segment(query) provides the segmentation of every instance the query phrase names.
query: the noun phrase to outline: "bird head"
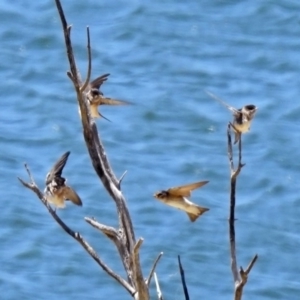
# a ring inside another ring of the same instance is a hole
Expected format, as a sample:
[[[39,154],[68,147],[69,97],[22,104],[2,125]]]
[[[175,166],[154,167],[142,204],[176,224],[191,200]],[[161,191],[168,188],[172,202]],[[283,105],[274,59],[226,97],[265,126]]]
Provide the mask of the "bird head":
[[[168,192],[166,191],[158,191],[160,192],[156,192],[153,196],[158,199],[162,200],[168,197]]]
[[[245,105],[241,110],[242,112],[247,114],[250,120],[253,118],[258,108],[257,107],[257,106],[250,104],[249,105]]]

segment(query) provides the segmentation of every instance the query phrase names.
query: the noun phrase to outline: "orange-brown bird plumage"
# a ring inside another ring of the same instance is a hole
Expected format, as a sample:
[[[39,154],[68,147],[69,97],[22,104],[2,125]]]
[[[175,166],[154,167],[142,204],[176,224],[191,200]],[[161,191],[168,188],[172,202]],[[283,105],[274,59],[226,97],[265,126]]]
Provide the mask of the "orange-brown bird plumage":
[[[198,217],[210,209],[199,206],[186,198],[190,197],[192,191],[203,186],[209,182],[207,181],[202,181],[198,182],[181,186],[175,187],[170,188],[167,190],[160,191],[155,193],[154,196],[156,198],[160,201],[168,205],[179,209],[185,211],[192,222],[194,222]]]

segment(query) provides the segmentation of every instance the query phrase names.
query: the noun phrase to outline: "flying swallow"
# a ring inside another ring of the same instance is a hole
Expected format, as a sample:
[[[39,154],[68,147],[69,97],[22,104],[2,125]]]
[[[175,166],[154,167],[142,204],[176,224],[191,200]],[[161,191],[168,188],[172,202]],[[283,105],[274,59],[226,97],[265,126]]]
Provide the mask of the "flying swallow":
[[[98,106],[103,105],[111,105],[115,106],[122,105],[126,105],[131,104],[131,103],[124,101],[119,100],[106,97],[104,95],[100,89],[101,85],[108,79],[109,74],[105,74],[101,76],[92,81],[89,85],[89,89],[87,93],[87,97],[89,101],[90,105],[91,115],[93,118],[97,118],[102,117],[107,120],[110,121],[110,120],[104,117],[98,110]]]
[[[182,186],[174,187],[162,191],[156,192],[153,196],[162,202],[168,205],[179,209],[185,211],[192,222],[194,222],[198,217],[210,209],[202,207],[195,204],[186,198],[191,196],[191,191],[201,187],[208,183],[210,181],[202,181],[200,182],[194,183]]]
[[[65,184],[67,180],[61,176],[64,167],[70,154],[70,150],[64,154],[62,156],[54,165],[46,177],[46,187],[44,191],[45,196],[48,202],[53,204],[59,208],[65,208],[65,200],[69,200],[73,202],[73,203],[77,205],[82,206],[82,202],[80,198],[76,192],[69,186]]]
[[[240,140],[241,134],[241,133],[245,133],[249,131],[250,129],[251,123],[253,119],[258,108],[254,105],[252,104],[246,105],[239,109],[237,109],[229,105],[212,93],[208,91],[205,91],[210,97],[216,100],[229,109],[233,114],[233,127],[235,134],[235,139],[234,144],[235,144]]]

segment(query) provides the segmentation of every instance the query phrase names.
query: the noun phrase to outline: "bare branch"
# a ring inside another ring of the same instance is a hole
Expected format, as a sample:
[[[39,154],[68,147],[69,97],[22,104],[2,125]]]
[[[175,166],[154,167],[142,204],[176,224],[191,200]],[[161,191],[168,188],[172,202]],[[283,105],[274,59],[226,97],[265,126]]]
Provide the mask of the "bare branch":
[[[134,247],[134,255],[138,254],[138,252],[144,240],[142,239],[144,238],[140,238],[137,242]]]
[[[244,285],[247,283],[248,275],[257,259],[257,254],[251,261],[245,272],[242,267],[238,271],[236,254],[235,233],[235,214],[236,192],[236,183],[237,177],[240,173],[241,170],[244,165],[241,161],[242,159],[242,135],[240,136],[239,141],[238,148],[239,152],[238,157],[238,165],[237,169],[234,169],[233,157],[232,142],[231,138],[230,127],[234,125],[229,124],[227,129],[228,145],[228,155],[230,167],[231,174],[230,179],[230,205],[229,228],[230,249],[231,263],[231,268],[234,280],[235,285],[235,289],[234,300],[241,300],[242,298]]]
[[[179,254],[178,256],[178,260],[180,272],[181,278],[182,283],[185,297],[186,300],[189,300],[189,296],[187,287],[185,279],[184,270],[183,270]]]
[[[234,169],[233,155],[232,144],[231,136],[230,131],[231,125],[230,121],[227,128],[228,145],[228,154],[230,166],[231,173],[231,175]]]
[[[68,26],[63,10],[61,4],[59,0],[55,0],[56,5],[59,13],[62,24],[65,39],[67,51],[67,54],[69,62],[71,69],[70,68],[74,81],[76,90],[80,90],[80,85],[77,85],[79,81],[78,78],[77,73],[77,69],[73,52],[72,48],[71,39],[70,41],[71,26]]]
[[[118,181],[118,185],[117,185],[120,190],[121,186],[122,181],[127,173],[127,169],[121,176],[119,180]]]
[[[73,77],[70,71],[67,71],[67,75],[70,79],[75,86],[75,82]]]
[[[154,278],[156,286],[157,293],[158,297],[158,300],[163,300],[163,296],[161,292],[159,284],[158,279],[156,272],[154,272]]]
[[[141,269],[139,255],[139,250],[143,242],[143,238],[139,238],[134,247],[132,256],[133,272],[135,285],[137,289],[139,292],[139,299],[148,299],[149,295],[148,287],[145,282],[142,274]]]
[[[249,274],[257,259],[258,259],[258,255],[256,254],[250,262],[245,271],[245,273],[248,275]]]
[[[27,165],[25,163],[25,167],[27,171],[31,181],[29,184],[20,178],[18,178],[21,183],[26,187],[34,192],[46,207],[51,215],[54,219],[64,230],[67,233],[82,245],[87,252],[98,264],[103,270],[117,281],[132,295],[135,293],[135,289],[125,280],[121,277],[112,271],[100,258],[96,252],[80,234],[79,232],[75,232],[63,222],[49,204],[44,195],[40,190],[36,184]]]
[[[160,259],[163,254],[163,252],[160,252],[153,265],[151,269],[148,277],[145,282],[148,287],[150,286],[151,281],[153,274]]]
[[[125,270],[127,272],[127,276],[128,280],[130,283],[134,283],[133,275],[133,271],[131,270],[132,266],[132,264],[131,259],[126,246],[123,241],[123,232],[120,230],[116,230],[115,228],[101,224],[94,219],[88,218],[86,216],[85,220],[91,225],[95,228],[99,230],[114,243],[118,251]]]
[[[104,147],[100,138],[99,139],[99,134],[97,128],[95,124],[92,124],[91,128],[93,141],[92,139],[93,144],[92,145],[90,140],[86,140],[86,143],[89,151],[91,148],[91,150],[96,151],[98,160],[100,159],[101,166],[100,166],[102,170],[99,170],[99,167],[96,168],[94,164],[94,167],[97,174],[100,178],[105,186],[105,185],[102,179],[104,174],[111,181],[112,181],[115,186],[118,187],[119,182],[113,172],[107,157],[106,154]],[[84,128],[89,124],[83,124]],[[94,150],[92,146],[96,148]],[[90,153],[91,158],[94,159],[91,155]],[[114,198],[111,193],[112,198],[114,199]],[[103,174],[102,176],[101,178],[101,174]],[[102,172],[105,171],[106,173]]]
[[[87,27],[87,40],[88,58],[88,69],[87,76],[85,82],[81,88],[80,91],[83,92],[87,87],[90,81],[91,75],[92,64],[91,59],[92,61],[91,54],[90,38],[90,34],[89,27]]]
[[[85,221],[91,225],[95,228],[99,230],[107,236],[107,237],[115,242],[118,238],[118,233],[116,229],[112,227],[102,224],[101,224],[98,222],[93,218],[84,217]]]
[[[231,176],[230,185],[230,206],[229,227],[230,242],[231,262],[231,268],[233,275],[234,279],[234,283],[239,281],[239,277],[237,267],[236,253],[235,240],[235,228],[234,224],[235,220],[235,197],[236,183],[236,179],[234,167],[233,158],[232,143],[230,129],[230,125],[228,125],[227,135],[228,137],[228,155],[230,163]]]
[[[138,248],[135,248],[135,235],[132,223],[125,199],[120,188],[120,183],[117,179],[110,165],[103,146],[94,120],[91,116],[87,97],[84,88],[88,84],[92,67],[91,56],[91,47],[89,31],[87,29],[88,41],[88,66],[86,82],[82,85],[79,72],[76,66],[70,35],[70,31],[71,27],[67,25],[67,22],[61,4],[59,0],[55,0],[61,20],[63,29],[67,53],[74,86],[76,93],[81,115],[81,120],[83,128],[83,133],[86,145],[95,171],[105,188],[114,201],[118,212],[119,226],[117,238],[111,232],[106,231],[106,235],[113,239],[117,247],[122,258],[123,265],[127,274],[129,284],[135,289],[135,293],[134,297],[145,300],[149,299],[149,291],[143,279],[142,272],[139,259]],[[102,227],[102,232],[104,231],[104,227]]]

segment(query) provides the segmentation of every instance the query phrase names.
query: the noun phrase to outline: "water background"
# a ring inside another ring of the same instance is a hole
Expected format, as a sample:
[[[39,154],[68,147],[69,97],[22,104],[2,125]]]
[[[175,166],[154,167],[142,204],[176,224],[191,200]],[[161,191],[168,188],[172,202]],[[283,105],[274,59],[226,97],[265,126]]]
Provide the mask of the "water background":
[[[237,108],[249,103],[257,105],[259,110],[249,133],[244,136],[243,160],[246,164],[238,180],[236,216],[236,231],[238,264],[245,268],[256,252],[259,258],[252,271],[244,291],[244,299],[300,299],[300,235],[300,153],[299,149],[300,81],[300,3],[296,1],[191,1],[184,3],[173,1],[80,1],[62,0],[68,24],[73,24],[72,39],[82,77],[86,75],[86,26],[90,25],[93,57],[93,78],[108,72],[112,74],[102,90],[106,95],[134,102],[130,107],[103,107],[101,112],[113,122],[98,119],[97,124],[108,155],[117,176],[128,170],[123,187],[137,237],[145,238],[140,255],[145,278],[159,252],[165,252],[156,270],[165,299],[184,299],[177,263],[177,254],[181,255],[191,299],[232,299],[233,281],[230,266],[228,228],[229,196],[229,174],[227,154],[226,125],[232,119],[229,111],[204,93],[207,88]],[[131,299],[128,293],[102,270],[85,252],[79,244],[63,232],[34,194],[20,185],[16,177],[28,178],[22,163],[27,162],[39,186],[44,189],[44,179],[52,164],[67,150],[72,152],[63,174],[84,200],[82,209],[70,204],[58,214],[71,228],[80,232],[98,252],[101,258],[114,270],[124,277],[124,272],[114,245],[84,221],[84,216],[94,216],[101,223],[117,227],[115,206],[95,174],[84,143],[74,90],[66,73],[68,66],[60,21],[53,1],[14,1],[2,0],[0,6],[0,92],[2,105],[0,112],[0,211],[0,299]],[[163,205],[151,196],[155,191],[200,180],[210,180],[209,184],[193,193],[191,200],[211,210],[192,224],[184,213]],[[151,299],[157,299],[154,282],[151,286]]]

